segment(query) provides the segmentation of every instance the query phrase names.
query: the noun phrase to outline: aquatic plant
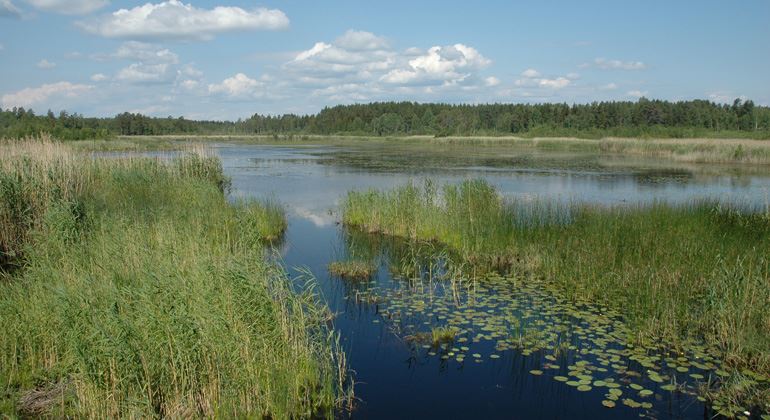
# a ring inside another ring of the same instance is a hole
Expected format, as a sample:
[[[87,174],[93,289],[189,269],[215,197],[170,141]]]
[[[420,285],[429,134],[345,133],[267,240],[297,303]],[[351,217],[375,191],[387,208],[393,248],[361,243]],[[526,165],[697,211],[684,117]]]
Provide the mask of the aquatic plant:
[[[356,280],[362,280],[369,279],[376,271],[374,264],[368,261],[356,260],[349,260],[347,261],[334,261],[328,265],[328,269],[331,274],[345,279]]]
[[[453,327],[434,327],[431,331],[431,337],[433,345],[437,345],[453,343],[457,334],[459,330]]]
[[[685,351],[700,343],[715,350],[729,378],[747,370],[749,381],[720,381],[718,401],[731,400],[721,406],[743,407],[757,405],[769,411],[770,391],[770,310],[770,262],[766,256],[770,245],[770,214],[764,209],[752,209],[705,201],[676,205],[662,203],[609,207],[505,200],[485,181],[472,180],[438,189],[432,182],[420,187],[410,184],[388,191],[350,192],[343,204],[343,223],[367,231],[444,244],[469,264],[466,271],[471,277],[480,278],[491,272],[545,281],[558,287],[571,302],[593,302],[618,310],[631,331],[632,342],[643,347],[659,340],[676,350]]]

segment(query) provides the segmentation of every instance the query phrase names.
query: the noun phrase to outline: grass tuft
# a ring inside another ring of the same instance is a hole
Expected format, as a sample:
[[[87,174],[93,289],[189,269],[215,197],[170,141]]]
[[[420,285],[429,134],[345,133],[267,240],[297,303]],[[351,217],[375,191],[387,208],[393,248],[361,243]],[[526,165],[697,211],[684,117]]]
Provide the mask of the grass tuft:
[[[376,267],[371,262],[359,260],[351,260],[347,261],[336,261],[329,264],[328,267],[329,272],[333,275],[344,279],[357,280],[365,280],[371,278],[376,271]]]

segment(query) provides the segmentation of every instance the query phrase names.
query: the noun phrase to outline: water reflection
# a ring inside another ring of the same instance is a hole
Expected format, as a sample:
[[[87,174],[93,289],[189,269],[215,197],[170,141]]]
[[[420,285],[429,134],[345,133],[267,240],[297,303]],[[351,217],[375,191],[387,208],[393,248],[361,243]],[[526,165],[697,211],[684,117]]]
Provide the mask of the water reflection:
[[[631,417],[693,418],[707,415],[706,408],[687,389],[716,368],[706,349],[696,349],[686,356],[674,356],[652,346],[639,355],[627,348],[620,319],[606,308],[566,305],[557,292],[513,279],[497,279],[471,287],[437,277],[451,272],[446,263],[452,256],[428,243],[419,246],[344,230],[338,225],[338,204],[348,190],[383,189],[429,177],[440,183],[456,183],[468,178],[484,177],[504,195],[517,198],[591,202],[611,205],[656,201],[685,202],[709,197],[765,206],[770,188],[770,177],[731,168],[704,171],[693,167],[668,168],[652,163],[605,161],[592,156],[483,150],[432,154],[426,151],[315,147],[300,148],[225,144],[216,147],[228,175],[233,178],[233,196],[272,197],[285,205],[289,213],[289,228],[279,249],[286,267],[307,267],[318,279],[322,297],[336,317],[334,323],[358,383],[355,394],[363,400],[353,416],[362,418],[441,417],[525,418],[536,417],[560,418]],[[371,260],[379,269],[369,281],[351,282],[330,276],[326,267],[331,261],[350,259]],[[457,328],[452,341],[435,343],[426,336],[436,328]],[[665,390],[675,380],[686,387]],[[615,408],[605,408],[602,401],[613,402]],[[623,391],[613,400],[611,389]]]

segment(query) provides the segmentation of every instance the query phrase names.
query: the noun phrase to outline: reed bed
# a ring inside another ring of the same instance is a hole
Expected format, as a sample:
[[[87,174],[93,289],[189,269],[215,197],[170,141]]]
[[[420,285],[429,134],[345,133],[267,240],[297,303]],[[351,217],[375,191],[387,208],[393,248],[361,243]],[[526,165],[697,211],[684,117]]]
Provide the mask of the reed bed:
[[[228,203],[223,193],[229,185],[218,159],[197,151],[166,161],[145,158],[93,159],[52,141],[25,141],[0,145],[0,239],[3,255],[0,303],[0,412],[22,416],[81,417],[234,417],[243,416],[290,418],[333,415],[349,394],[344,355],[326,324],[328,314],[309,287],[295,293],[283,269],[266,261],[264,243],[285,227],[282,211],[276,205],[257,202]]]
[[[706,342],[735,371],[734,380],[720,389],[724,396],[770,410],[770,298],[770,213],[769,209],[745,208],[706,201],[676,205],[657,203],[613,207],[505,200],[484,180],[470,180],[457,185],[449,185],[439,188],[431,181],[422,186],[410,184],[388,191],[350,192],[343,204],[343,223],[367,231],[441,243],[452,249],[476,276],[491,271],[517,276],[536,276],[557,285],[573,300],[598,302],[620,310],[635,333],[634,342],[645,343],[664,340],[675,346]]]

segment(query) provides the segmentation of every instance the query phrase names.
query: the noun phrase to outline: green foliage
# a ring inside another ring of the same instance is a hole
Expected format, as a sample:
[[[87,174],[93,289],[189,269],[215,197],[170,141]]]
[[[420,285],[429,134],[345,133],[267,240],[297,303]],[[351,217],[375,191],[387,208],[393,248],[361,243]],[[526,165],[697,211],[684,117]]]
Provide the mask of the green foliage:
[[[278,206],[253,202],[228,203],[222,192],[224,182],[219,161],[206,155],[190,154],[167,163],[153,159],[94,159],[76,154],[56,143],[15,143],[1,147],[0,179],[4,188],[0,200],[2,232],[17,232],[23,239],[3,245],[12,250],[17,269],[0,276],[0,410],[24,416],[81,417],[253,417],[290,418],[331,415],[342,400],[345,375],[343,355],[325,324],[328,314],[310,289],[295,293],[281,267],[266,261],[261,239],[276,235],[286,225]]]
[[[51,113],[46,116],[35,116],[33,112],[19,108],[0,112],[0,137],[19,138],[47,133],[63,140],[105,138],[114,135],[195,135],[218,134],[222,135],[297,134],[347,134],[384,136],[401,135],[433,135],[437,136],[500,135],[597,138],[608,137],[652,137],[667,138],[728,137],[770,139],[770,108],[756,105],[751,101],[736,100],[732,105],[722,105],[703,100],[672,102],[642,98],[638,101],[599,102],[569,105],[565,103],[452,105],[439,103],[391,102],[334,106],[325,108],[315,115],[254,115],[246,120],[230,121],[194,121],[180,117],[154,118],[139,114],[123,113],[111,118],[85,118],[79,115],[62,112],[58,118]]]

